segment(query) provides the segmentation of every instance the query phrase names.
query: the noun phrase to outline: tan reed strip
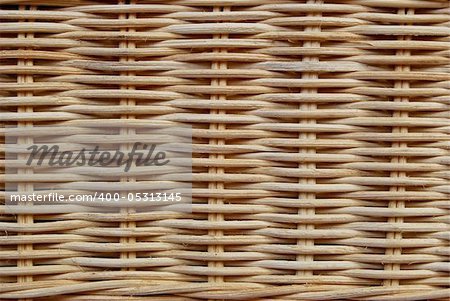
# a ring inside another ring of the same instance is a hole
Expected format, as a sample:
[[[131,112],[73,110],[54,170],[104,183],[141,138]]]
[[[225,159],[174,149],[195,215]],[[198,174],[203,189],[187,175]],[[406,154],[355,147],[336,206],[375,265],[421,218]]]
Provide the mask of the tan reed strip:
[[[394,84],[394,88],[405,89],[410,89],[409,81],[396,80]],[[389,208],[405,208],[405,202],[402,200],[394,200],[389,202]],[[387,232],[387,238],[398,241],[402,239],[402,232]],[[391,249],[387,249],[386,254],[388,255],[401,256],[402,252],[401,248],[393,248]],[[386,270],[391,271],[398,271],[402,268],[400,264],[392,263],[385,266]],[[408,118],[408,111],[393,111],[393,117],[400,118]],[[393,128],[393,133],[408,134],[408,128],[406,127],[398,126]],[[407,163],[407,157],[401,156],[394,157],[390,162],[403,164]],[[397,279],[386,279],[384,283],[388,286],[396,286],[400,285],[400,281]],[[400,72],[406,72],[410,71],[410,67],[406,65],[395,65],[395,71]],[[406,172],[392,171],[391,176],[395,178],[403,178],[407,177]],[[414,10],[409,8],[406,12],[405,9],[398,9],[398,15],[414,15]],[[398,148],[407,148],[408,144],[405,142],[393,142],[391,147]],[[390,217],[388,220],[389,223],[403,223],[404,221],[403,217]],[[396,55],[403,56],[410,56],[410,51],[401,49],[396,51]],[[405,186],[393,186],[390,191],[401,192],[405,192]],[[395,97],[394,102],[408,103],[408,97]],[[397,40],[411,40],[411,36],[399,36]]]
[[[302,102],[299,106],[299,111],[313,111],[317,110],[317,103]],[[316,199],[315,193],[306,192],[306,193],[299,193],[300,207],[302,202]],[[299,209],[299,215],[314,218],[315,212],[314,208],[309,207]],[[312,140],[316,140],[316,133],[312,132],[301,132],[299,135],[299,139]],[[303,48],[320,48],[320,41],[313,41],[305,40],[303,43]],[[309,247],[314,246],[314,239],[302,239],[297,242],[297,245]],[[301,262],[309,262],[314,261],[314,255],[298,255],[296,259]],[[313,72],[306,72],[302,74],[302,79],[313,80],[318,78],[318,74]],[[299,169],[308,169],[313,170],[317,168],[314,162],[309,163],[303,163],[299,164]],[[316,183],[315,178],[300,178],[300,184],[313,185]],[[313,55],[303,56],[302,62],[318,62],[319,58]],[[314,229],[314,224],[299,224],[297,229],[306,231],[309,230]],[[300,153],[315,154],[317,150],[313,147],[300,148]],[[308,96],[308,94],[314,94],[318,92],[318,90],[314,88],[302,88],[301,92]],[[304,30],[306,32],[320,32],[320,26],[306,26]],[[299,123],[306,124],[316,124],[316,119],[306,119],[302,118]],[[304,271],[297,271],[297,275],[310,276],[314,273],[310,270]],[[324,2],[320,0],[309,0],[306,4],[316,4],[320,5]],[[321,13],[308,13],[306,17],[320,17]]]
[[[19,259],[17,262],[17,267],[23,269],[25,273],[23,276],[17,276],[17,283],[27,283],[33,281],[33,276],[27,273],[25,268],[33,266],[33,259]],[[33,215],[29,214],[19,214],[17,217],[17,223],[26,231],[29,225],[34,223]],[[25,83],[25,84],[34,82],[32,75],[17,75],[17,82],[20,84]],[[25,192],[32,192],[34,188],[32,183],[20,183],[18,186],[18,191]],[[26,244],[18,244],[18,254],[34,250],[33,249],[33,244],[26,243]],[[33,66],[33,60],[29,59],[18,59],[17,64],[19,66],[24,66],[28,67]],[[33,106],[22,106],[17,109],[18,114],[23,113],[28,113],[33,112]],[[26,137],[18,137],[18,143],[25,144],[29,144],[33,143],[32,138]],[[18,39],[33,39],[33,33],[18,33]],[[33,123],[28,121],[18,122],[18,127],[25,127],[23,128],[33,127]],[[17,92],[18,97],[28,97],[33,96],[33,92]],[[30,168],[18,169],[18,174],[29,174],[33,172]],[[27,10],[26,6],[21,5],[18,10],[23,11]],[[35,10],[35,7],[31,6],[28,9],[31,11]],[[22,298],[21,301],[30,301],[31,299]],[[25,159],[25,157],[19,155],[18,159]],[[17,234],[22,234],[26,235],[29,233],[26,232]],[[21,50],[27,50],[26,48]]]
[[[445,0],[125,0],[0,0],[0,120],[33,131],[45,124],[65,126],[54,132],[69,136],[67,145],[81,143],[70,136],[95,125],[109,126],[155,124],[193,127],[192,212],[144,212],[129,210],[109,214],[89,212],[60,213],[57,208],[42,209],[26,208],[17,216],[5,212],[5,204],[0,207],[0,300],[72,301],[125,300],[145,301],[254,300],[359,300],[449,300],[449,256],[448,92],[449,6]],[[67,193],[112,187],[124,196],[131,185],[142,191],[154,186],[141,174],[132,172],[118,183],[108,183],[102,175],[85,175],[95,169],[64,169],[56,175],[39,168],[33,174],[16,160],[19,172],[16,178],[22,191],[50,190],[55,187]],[[121,130],[121,150],[130,150],[129,137],[135,134],[134,130]],[[187,180],[173,174],[155,177],[163,182],[182,183]],[[25,136],[19,143],[35,143]]]
[[[212,258],[222,256],[224,251],[223,245],[217,245],[213,244],[208,246],[208,253]],[[211,87],[216,88],[227,87],[227,80],[223,78],[211,78]],[[227,62],[215,61],[211,65],[211,69],[220,71],[228,69]],[[224,215],[220,213],[212,213],[208,215],[208,221],[215,222],[220,222],[224,221]],[[222,182],[215,181],[208,184],[208,188],[213,190],[224,191],[224,183]],[[208,261],[208,267],[212,267],[213,271],[224,267],[224,263],[219,260],[213,259],[213,261]],[[223,175],[226,170],[222,167],[208,167],[208,174],[219,175]],[[222,123],[211,123],[209,128],[216,131],[226,131],[226,124]],[[219,197],[208,198],[208,204],[215,205],[224,205],[224,200]],[[217,283],[221,283],[225,280],[223,276],[213,275],[208,277],[208,282]],[[225,139],[210,139],[208,144],[220,147],[225,144]],[[222,230],[218,229],[208,230],[208,235],[221,238],[224,234]],[[226,100],[226,95],[222,94],[211,94],[211,101],[222,101]],[[220,115],[220,117],[225,117],[226,111],[222,109],[212,109],[210,112],[211,115]],[[229,7],[214,6],[213,12],[229,12],[231,11]],[[210,154],[209,158],[213,160],[224,160],[225,156],[222,154]],[[214,34],[213,39],[227,40],[228,35],[226,34]],[[214,48],[212,53],[221,54],[226,54],[227,50],[223,48]]]
[[[126,237],[120,236],[120,244],[131,248],[130,244],[136,244],[136,237]],[[120,41],[118,46],[122,49],[135,49],[137,45],[132,41]],[[130,98],[120,99],[120,106],[126,106],[126,108],[131,107],[136,105],[136,101]],[[120,228],[123,229],[136,228],[136,221],[120,221]],[[120,258],[125,260],[130,259],[136,259],[136,252],[124,251],[126,252],[120,252]],[[132,13],[128,14],[129,13],[123,14],[123,13],[119,15],[119,20],[130,20],[132,21],[136,19],[136,14]],[[121,135],[131,135],[136,134],[135,129],[129,128],[120,128]],[[136,178],[132,176],[121,177],[121,182],[136,182]],[[128,214],[136,212],[133,208],[122,208],[121,213],[126,216]],[[134,58],[126,56],[128,57],[121,57],[119,62],[135,62]],[[120,30],[123,33],[131,33],[135,32],[135,28],[124,28]],[[136,88],[132,85],[128,84],[126,85],[121,85],[120,88],[123,89],[133,90]],[[125,144],[120,148],[125,151],[130,151],[133,145],[129,144]],[[135,76],[134,72],[127,71],[119,73],[122,76]],[[135,119],[135,116],[129,114],[125,114],[120,117],[123,119]],[[125,5],[127,1],[123,0],[119,0],[118,5]],[[121,269],[125,271],[129,270],[132,271],[136,268],[129,268],[125,267]],[[134,0],[130,0],[129,4],[131,5],[136,4]],[[127,190],[120,196],[127,197]]]

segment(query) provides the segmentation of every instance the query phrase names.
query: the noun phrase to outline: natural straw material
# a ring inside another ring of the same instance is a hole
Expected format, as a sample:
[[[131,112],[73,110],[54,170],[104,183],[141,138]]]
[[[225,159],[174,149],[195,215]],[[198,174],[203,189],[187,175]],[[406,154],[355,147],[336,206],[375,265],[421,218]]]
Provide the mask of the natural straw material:
[[[24,127],[48,124],[75,126],[89,123],[106,124],[147,121],[193,127],[193,213],[161,212],[107,214],[81,213],[4,214],[0,214],[0,300],[143,300],[174,301],[213,300],[449,300],[449,288],[448,139],[448,4],[446,0],[235,0],[0,0],[0,101],[2,121]],[[33,190],[35,183],[23,180],[21,190]]]

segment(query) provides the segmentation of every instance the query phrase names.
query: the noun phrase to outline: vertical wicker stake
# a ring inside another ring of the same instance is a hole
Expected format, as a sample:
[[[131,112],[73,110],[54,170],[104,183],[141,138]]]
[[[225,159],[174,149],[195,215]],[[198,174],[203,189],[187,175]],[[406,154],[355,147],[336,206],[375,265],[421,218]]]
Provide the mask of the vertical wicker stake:
[[[219,255],[225,251],[222,245],[208,245],[208,253],[215,255]],[[215,78],[211,80],[211,87],[222,87],[227,85],[227,80],[222,78]],[[220,191],[224,189],[224,183],[215,181],[208,184],[208,189],[215,191],[219,190]],[[224,220],[224,216],[220,213],[208,214],[208,221],[213,222],[219,222]],[[213,274],[217,272],[216,268],[222,268],[224,263],[216,260],[208,262],[208,267],[211,267]],[[212,70],[220,70],[227,69],[227,63],[215,61],[211,66]],[[210,129],[218,131],[224,131],[226,125],[222,123],[210,123]],[[214,174],[222,174],[225,172],[223,167],[210,167],[207,173]],[[220,283],[224,281],[223,276],[208,276],[208,282],[215,283]],[[208,204],[213,205],[219,205],[224,203],[222,198],[208,198]],[[225,143],[224,139],[215,138],[209,140],[209,145],[224,145]],[[226,95],[211,94],[211,100],[216,101],[221,101],[226,100]],[[217,237],[223,236],[223,230],[209,230],[208,236],[209,235]],[[226,111],[222,109],[211,109],[209,114],[216,115],[225,115]],[[222,154],[211,154],[209,159],[224,160],[224,155]],[[214,7],[212,12],[230,11],[230,7]],[[227,39],[229,35],[225,34],[214,34],[212,39]],[[221,48],[217,48],[212,51],[215,53],[226,53],[228,50]],[[217,93],[214,90],[213,93]]]
[[[387,232],[387,239],[394,241],[400,241],[402,238],[402,232]],[[404,200],[397,200],[395,199],[389,202],[389,208],[404,208],[405,204]],[[404,80],[397,80],[394,84],[394,88],[399,89],[409,89],[409,82]],[[393,275],[389,275],[384,282],[386,286],[398,286],[401,282],[397,279],[391,279]],[[391,248],[386,250],[386,255],[396,256],[400,256],[402,252],[401,248]],[[400,126],[395,126],[392,130],[393,133],[402,134],[408,134],[408,127]],[[385,270],[394,272],[400,270],[400,264],[396,263],[390,263],[385,266]],[[393,111],[393,118],[403,119],[408,117],[408,111]],[[402,156],[396,156],[391,159],[391,163],[402,164],[408,163],[406,157]],[[406,172],[402,171],[393,171],[389,176],[395,179],[407,177]],[[395,72],[406,72],[410,71],[410,67],[406,65],[395,65]],[[414,10],[412,9],[398,9],[398,15],[414,15]],[[388,222],[392,224],[403,223],[403,217],[389,217]],[[405,142],[392,142],[392,148],[407,148],[408,144]],[[410,51],[408,50],[400,49],[396,51],[396,55],[401,56],[410,56]],[[389,191],[398,192],[405,192],[405,186],[392,186]],[[394,97],[394,102],[409,102],[409,97]],[[411,36],[399,36],[398,40],[411,40]]]
[[[299,193],[300,205],[304,201],[313,200],[317,197],[314,192]],[[308,102],[306,103],[301,103],[299,107],[300,111],[313,111],[317,109],[317,104]],[[315,215],[315,208],[300,208],[298,214],[306,217]],[[299,134],[299,139],[312,140],[316,139],[316,133],[312,132],[303,132]],[[306,262],[311,262],[315,259],[313,255],[305,255],[301,254],[297,256],[297,261]],[[303,41],[303,47],[308,48],[316,48],[320,47],[320,42],[316,41]],[[298,240],[297,244],[301,246],[314,246],[314,239],[304,239]],[[299,164],[299,168],[304,169],[315,169],[317,165],[313,162],[308,162]],[[301,78],[306,79],[313,80],[318,78],[318,74],[311,72],[304,72]],[[305,147],[300,149],[300,154],[315,154],[316,151],[314,147]],[[308,230],[314,229],[314,225],[301,223],[297,226],[299,230],[303,230],[307,233]],[[315,178],[301,178],[299,182],[302,184],[314,185],[316,182]],[[319,61],[319,57],[307,55],[303,57],[302,61],[307,62],[315,62]],[[318,92],[316,88],[302,88],[300,93],[309,94],[313,94]],[[308,276],[313,275],[312,269],[302,270],[297,271],[297,275]],[[305,32],[317,32],[321,30],[319,26],[306,26]],[[316,119],[301,119],[299,123],[306,124],[316,124]],[[322,4],[323,0],[308,0],[307,4]],[[307,17],[320,17],[322,13],[309,13]]]
[[[27,267],[33,266],[33,259],[19,259],[17,263],[18,267],[24,269],[25,275],[16,277],[19,283],[33,282],[33,275],[27,275]],[[19,214],[17,218],[18,224],[25,230],[29,225],[34,223],[34,218],[32,214]],[[33,250],[33,245],[29,243],[18,245],[18,252],[21,253],[21,257],[27,258],[26,253]],[[18,189],[19,193],[29,193],[33,191],[33,184],[29,183],[18,183]],[[18,75],[17,80],[18,84],[28,84],[33,83],[33,75]],[[33,59],[18,59],[18,66],[33,66]],[[28,113],[33,112],[33,106],[20,106],[18,109],[18,114],[23,113]],[[18,144],[33,144],[33,139],[27,136],[18,138]],[[18,33],[18,39],[34,39],[34,34],[32,33]],[[18,127],[33,127],[33,122],[31,121],[18,121]],[[33,172],[31,168],[22,168],[18,170],[18,174],[29,174]],[[33,96],[33,92],[28,91],[24,92],[18,92],[18,97],[29,97]],[[21,5],[18,10],[22,11],[28,10],[26,6]],[[25,160],[26,159],[23,155],[19,155],[19,159]],[[33,299],[19,299],[22,301],[30,301]],[[29,10],[35,10],[35,7],[31,6],[30,5]],[[21,232],[19,234],[27,235],[27,233]],[[26,48],[21,50],[27,50]]]
[[[130,49],[135,48],[135,42],[126,40],[124,41],[120,41],[119,47],[122,49]],[[136,238],[132,236],[127,237],[120,237],[120,244],[126,244],[128,249],[130,243],[131,244],[136,243]],[[119,223],[121,229],[136,228],[136,222],[132,221],[123,221]],[[136,252],[121,252],[120,257],[122,259],[132,259],[136,258]],[[128,99],[120,99],[120,106],[135,106],[135,100],[127,98]],[[135,19],[137,14],[131,13],[121,13],[118,19]],[[121,135],[124,136],[135,134],[135,129],[129,128],[121,129]],[[135,177],[131,176],[121,177],[121,182],[136,182]],[[119,62],[130,62],[134,61],[134,58],[127,55],[126,57],[121,57]],[[124,216],[135,211],[131,208],[121,208],[121,212]],[[128,144],[121,145],[122,150],[127,152],[131,149],[132,145]],[[119,73],[122,76],[134,76],[136,73],[129,71]],[[135,119],[135,116],[127,114],[123,114],[120,119]],[[135,86],[128,85],[121,85],[120,88],[123,89],[134,90]],[[120,32],[134,32],[135,28],[123,28]],[[126,4],[126,0],[119,0],[119,5],[123,6]],[[121,269],[132,271],[136,269],[132,268],[125,268],[127,267]],[[129,4],[131,5],[135,4],[135,0],[130,0]],[[125,191],[123,196],[126,197],[127,192]]]

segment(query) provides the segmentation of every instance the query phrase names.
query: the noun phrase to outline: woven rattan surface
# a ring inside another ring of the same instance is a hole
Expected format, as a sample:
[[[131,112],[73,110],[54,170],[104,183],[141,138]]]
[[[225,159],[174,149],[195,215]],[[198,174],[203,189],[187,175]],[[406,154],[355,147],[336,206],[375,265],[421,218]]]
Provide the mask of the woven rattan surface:
[[[447,144],[448,116],[448,1],[408,0],[127,0],[35,0],[0,0],[0,101],[2,121],[24,127],[46,124],[73,125],[91,121],[112,123],[140,119],[192,126],[193,148],[192,213],[159,212],[111,214],[93,213],[48,214],[4,214],[0,214],[0,300],[159,300],[164,301],[227,300],[449,300],[449,237]],[[34,183],[23,180],[24,189],[33,189]]]

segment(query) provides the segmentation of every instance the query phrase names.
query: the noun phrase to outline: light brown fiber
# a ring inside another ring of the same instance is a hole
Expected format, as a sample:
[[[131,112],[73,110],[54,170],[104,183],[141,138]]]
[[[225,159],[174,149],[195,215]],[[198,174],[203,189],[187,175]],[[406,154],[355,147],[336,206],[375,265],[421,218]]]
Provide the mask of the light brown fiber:
[[[444,0],[29,0],[0,0],[0,117],[3,144],[8,126],[16,126],[22,135],[17,144],[34,144],[27,131],[46,132],[37,126],[58,125],[64,146],[95,142],[93,137],[71,139],[69,135],[91,125],[108,127],[154,125],[192,127],[192,180],[183,178],[176,172],[160,175],[154,183],[144,177],[151,169],[142,168],[120,177],[120,184],[101,181],[102,177],[73,172],[69,167],[61,172],[33,175],[33,169],[25,166],[26,156],[22,153],[11,164],[19,172],[7,176],[5,147],[1,149],[2,189],[8,177],[18,183],[19,192],[35,192],[46,179],[66,193],[111,189],[126,197],[128,191],[158,187],[168,182],[192,182],[192,212],[122,210],[112,214],[81,211],[62,213],[56,207],[46,210],[22,206],[19,214],[7,213],[4,188],[0,195],[0,300],[44,301],[142,301],[247,300],[251,301],[350,300],[381,301],[450,300],[449,134],[449,2]],[[124,128],[117,139],[123,152],[131,149],[134,128]]]

